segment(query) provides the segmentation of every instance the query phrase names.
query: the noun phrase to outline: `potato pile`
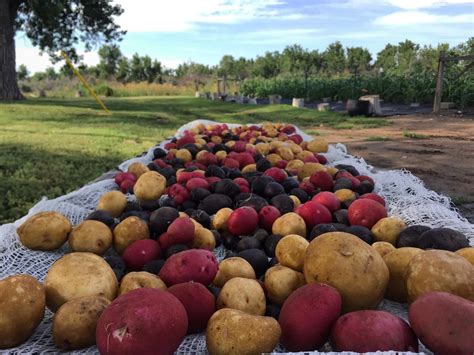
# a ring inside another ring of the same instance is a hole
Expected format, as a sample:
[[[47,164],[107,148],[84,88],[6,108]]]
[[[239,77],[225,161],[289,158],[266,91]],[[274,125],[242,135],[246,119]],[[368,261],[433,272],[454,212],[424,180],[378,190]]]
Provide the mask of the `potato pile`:
[[[10,276],[0,283],[0,348],[12,348],[28,340],[42,320],[46,306],[55,314],[52,326],[53,342],[61,350],[81,349],[96,344],[101,353],[152,353],[172,354],[188,334],[204,333],[210,354],[257,354],[271,352],[279,342],[289,351],[316,351],[329,341],[335,351],[418,351],[418,339],[433,352],[472,353],[474,349],[474,281],[473,251],[466,236],[456,230],[418,225],[408,226],[397,216],[388,216],[384,198],[374,192],[375,182],[351,165],[330,166],[324,156],[329,144],[320,137],[305,143],[292,125],[270,124],[243,126],[231,129],[226,125],[198,126],[153,151],[154,159],[149,164],[135,163],[114,177],[118,190],[105,193],[97,202],[96,210],[75,227],[58,212],[43,212],[31,217],[18,230],[19,240],[27,248],[44,251],[60,248],[67,242],[71,251],[57,260],[47,273],[44,284],[27,275]],[[384,298],[409,305],[410,325],[399,317],[376,309]],[[219,263],[213,252],[218,247],[225,248],[228,256]]]

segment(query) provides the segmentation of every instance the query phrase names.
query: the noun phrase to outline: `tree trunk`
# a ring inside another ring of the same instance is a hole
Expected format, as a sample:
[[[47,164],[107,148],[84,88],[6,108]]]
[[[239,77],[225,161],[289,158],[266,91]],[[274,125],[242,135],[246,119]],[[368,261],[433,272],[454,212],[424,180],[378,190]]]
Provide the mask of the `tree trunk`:
[[[24,99],[24,98],[19,89],[16,75],[15,42],[14,38],[15,34],[15,28],[14,24],[17,13],[18,5],[17,1],[7,0],[0,0],[0,100],[15,100]]]

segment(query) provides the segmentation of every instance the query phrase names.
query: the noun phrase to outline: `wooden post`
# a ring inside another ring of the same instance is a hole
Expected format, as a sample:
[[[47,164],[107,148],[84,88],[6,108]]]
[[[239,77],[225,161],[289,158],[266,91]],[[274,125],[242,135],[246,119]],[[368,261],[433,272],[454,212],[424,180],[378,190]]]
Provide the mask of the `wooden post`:
[[[438,73],[434,100],[433,109],[433,113],[435,114],[439,114],[440,110],[440,106],[442,98],[442,94],[443,80],[444,74],[445,56],[444,52],[441,52],[439,57],[438,68]]]

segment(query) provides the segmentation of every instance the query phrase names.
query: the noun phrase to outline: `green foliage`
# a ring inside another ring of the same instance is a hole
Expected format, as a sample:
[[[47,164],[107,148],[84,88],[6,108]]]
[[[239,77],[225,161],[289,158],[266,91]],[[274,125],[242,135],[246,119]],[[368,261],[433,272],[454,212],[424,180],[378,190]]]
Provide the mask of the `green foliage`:
[[[330,74],[335,75],[343,73],[345,67],[346,59],[345,53],[342,44],[338,41],[330,44],[326,50],[322,53],[323,59],[323,66],[326,71]]]
[[[108,97],[114,96],[114,91],[112,88],[105,84],[101,84],[101,85],[96,86],[94,90],[98,95],[102,95]]]
[[[129,63],[130,67],[128,80],[137,82],[144,81],[151,83],[160,78],[161,71],[161,63],[155,60],[153,60],[147,55],[143,57],[139,56],[138,53],[135,53]]]
[[[119,67],[119,63],[122,58],[122,54],[119,48],[116,44],[111,45],[105,45],[100,48],[98,52],[100,60],[98,67],[99,72],[101,78],[107,78],[115,76]]]
[[[370,63],[372,59],[370,52],[366,49],[361,47],[349,47],[346,49],[347,53],[347,67],[351,73],[357,74],[362,71],[366,71],[370,69]]]
[[[390,138],[383,136],[370,136],[366,138],[365,141],[389,141],[390,139]]]
[[[62,50],[68,53],[72,59],[77,60],[78,55],[74,47],[78,42],[82,42],[89,51],[95,43],[112,41],[120,38],[125,32],[120,30],[118,25],[113,20],[124,11],[121,7],[107,0],[62,0],[58,1],[21,1],[16,18],[16,30],[24,31],[33,44],[49,54],[54,58],[58,59],[57,52]]]
[[[28,78],[29,74],[29,72],[27,68],[24,64],[21,64],[18,68],[17,72],[17,76],[18,80],[25,80]]]

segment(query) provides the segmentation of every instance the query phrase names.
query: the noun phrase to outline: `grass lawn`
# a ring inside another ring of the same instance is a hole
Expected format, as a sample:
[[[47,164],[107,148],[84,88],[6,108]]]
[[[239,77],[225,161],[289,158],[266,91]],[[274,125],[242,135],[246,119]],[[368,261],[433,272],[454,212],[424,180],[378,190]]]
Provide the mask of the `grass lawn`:
[[[284,105],[264,106],[252,106],[210,101],[188,97],[168,97],[111,98],[104,101],[113,114],[105,115],[93,100],[87,98],[73,99],[31,99],[21,102],[0,103],[0,224],[10,222],[22,216],[43,196],[53,198],[74,190],[114,167],[119,163],[144,151],[171,134],[182,124],[200,118],[240,123],[269,121],[295,123],[310,132],[321,125],[337,128],[368,128],[389,124],[381,118],[351,117],[334,113],[322,113],[309,109],[299,109]]]

